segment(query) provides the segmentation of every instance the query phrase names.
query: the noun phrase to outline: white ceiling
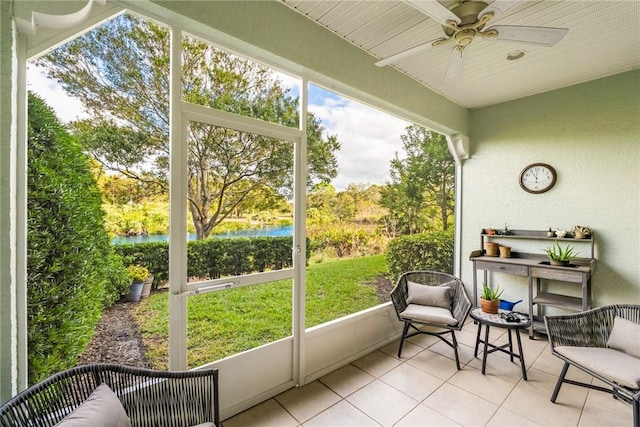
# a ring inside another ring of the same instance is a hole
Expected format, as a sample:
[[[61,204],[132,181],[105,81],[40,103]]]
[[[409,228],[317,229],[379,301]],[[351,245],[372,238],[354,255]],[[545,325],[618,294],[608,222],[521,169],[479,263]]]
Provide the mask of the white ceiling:
[[[459,105],[472,109],[523,97],[631,70],[640,67],[640,0],[612,1],[575,0],[565,1],[540,1],[526,0],[488,24],[538,26],[569,28],[568,34],[555,46],[547,47],[477,38],[467,47],[463,74],[455,79],[444,80],[453,44],[437,47],[400,60],[391,66]],[[282,0],[286,5],[372,55],[372,68],[376,61],[443,36],[442,26],[407,3],[395,0],[365,1],[341,0]],[[525,57],[516,61],[506,61],[508,53],[518,50],[526,51]],[[450,8],[460,2],[450,0],[440,0],[442,4]]]

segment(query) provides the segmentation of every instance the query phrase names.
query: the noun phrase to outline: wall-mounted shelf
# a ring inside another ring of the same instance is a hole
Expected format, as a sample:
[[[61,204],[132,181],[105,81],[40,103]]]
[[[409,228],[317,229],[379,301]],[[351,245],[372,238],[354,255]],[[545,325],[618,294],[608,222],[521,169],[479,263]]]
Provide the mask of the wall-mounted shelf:
[[[591,308],[591,275],[595,266],[594,249],[594,238],[593,233],[589,238],[577,239],[570,235],[562,238],[547,236],[547,231],[542,230],[509,230],[509,234],[490,234],[483,228],[480,241],[482,249],[472,252],[470,259],[473,263],[473,300],[474,306],[478,306],[478,293],[477,270],[483,270],[484,282],[488,284],[488,275],[490,271],[528,277],[529,315],[534,320],[530,329],[530,339],[534,338],[534,332],[545,332],[542,320],[544,306],[549,306],[578,311],[583,311]],[[573,259],[569,266],[557,266],[549,265],[546,255],[512,251],[509,258],[487,256],[485,249],[485,242],[497,240],[503,241],[511,239],[546,242],[551,241],[556,241],[577,246],[588,246],[588,256]],[[546,291],[542,289],[541,279],[581,284],[581,297],[574,297]],[[533,312],[536,305],[536,313]]]

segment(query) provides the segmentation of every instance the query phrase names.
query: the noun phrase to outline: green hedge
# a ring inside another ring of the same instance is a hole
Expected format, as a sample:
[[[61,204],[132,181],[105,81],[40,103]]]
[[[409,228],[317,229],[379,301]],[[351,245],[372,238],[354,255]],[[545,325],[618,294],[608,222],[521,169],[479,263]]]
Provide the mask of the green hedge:
[[[452,232],[433,234],[428,233],[403,236],[396,238],[389,243],[387,250],[387,259],[391,278],[395,281],[405,272],[416,270],[429,270],[449,273],[453,273],[453,260],[454,240]]]
[[[28,236],[27,259],[27,310],[29,383],[33,384],[57,372],[75,365],[77,357],[86,347],[102,314],[103,307],[114,302],[128,285],[129,278],[121,261],[113,252],[108,235],[103,225],[104,217],[101,196],[90,168],[88,159],[59,122],[50,108],[38,96],[28,95],[28,211],[27,226]]]
[[[187,271],[188,277],[210,279],[287,268],[292,266],[292,237],[268,237],[220,239],[216,238],[187,242]],[[168,254],[169,246],[168,242],[152,242],[146,243],[114,245],[115,251],[121,255],[127,264],[139,264],[147,267],[155,279],[154,287],[168,282]],[[307,243],[307,261],[311,252]]]

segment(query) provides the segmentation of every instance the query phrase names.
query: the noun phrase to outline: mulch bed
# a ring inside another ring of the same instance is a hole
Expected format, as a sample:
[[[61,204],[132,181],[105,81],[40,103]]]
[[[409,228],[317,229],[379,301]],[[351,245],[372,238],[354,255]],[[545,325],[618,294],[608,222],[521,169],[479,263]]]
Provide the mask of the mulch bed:
[[[137,303],[127,302],[119,302],[106,310],[96,328],[95,334],[86,350],[80,357],[78,363],[80,365],[98,363],[110,363],[138,367],[151,367],[144,356],[144,348],[138,325],[132,313]]]

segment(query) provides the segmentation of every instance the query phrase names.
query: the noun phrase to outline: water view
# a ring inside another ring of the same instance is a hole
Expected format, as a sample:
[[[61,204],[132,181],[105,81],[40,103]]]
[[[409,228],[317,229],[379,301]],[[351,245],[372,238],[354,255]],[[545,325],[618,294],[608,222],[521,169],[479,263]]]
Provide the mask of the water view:
[[[228,238],[251,237],[274,237],[291,236],[293,231],[293,225],[287,225],[281,226],[266,227],[258,229],[248,229],[231,231],[219,234],[213,234],[208,237],[211,238]],[[142,235],[138,236],[119,236],[112,239],[112,244],[131,244],[164,241],[169,241],[169,235]],[[195,240],[196,236],[195,233],[188,233],[188,240]]]

